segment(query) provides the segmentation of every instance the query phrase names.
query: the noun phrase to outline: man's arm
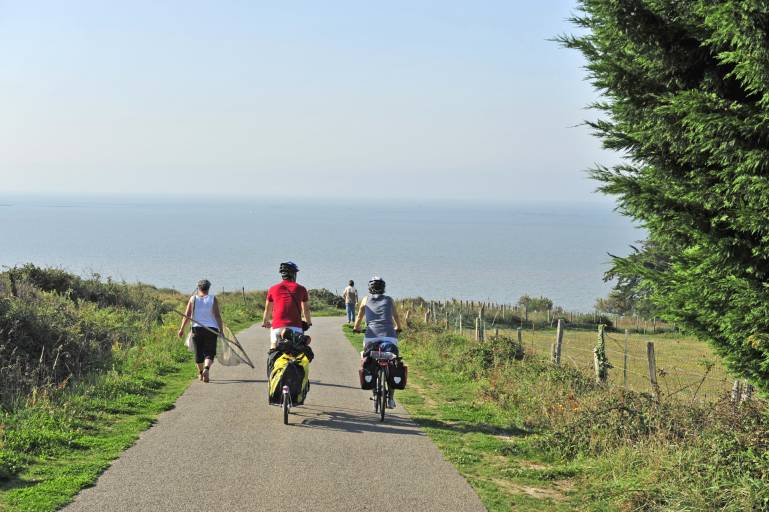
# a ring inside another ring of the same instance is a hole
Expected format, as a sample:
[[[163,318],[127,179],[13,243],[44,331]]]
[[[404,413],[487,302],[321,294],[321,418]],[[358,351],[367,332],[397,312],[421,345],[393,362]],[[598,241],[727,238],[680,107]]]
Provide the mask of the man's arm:
[[[265,307],[263,315],[263,320],[262,327],[269,328],[271,325],[271,318],[273,310],[273,304],[271,301],[267,300],[265,304]]]
[[[304,301],[301,303],[303,315],[306,322],[310,325],[312,325],[311,311],[310,310],[309,301]]]

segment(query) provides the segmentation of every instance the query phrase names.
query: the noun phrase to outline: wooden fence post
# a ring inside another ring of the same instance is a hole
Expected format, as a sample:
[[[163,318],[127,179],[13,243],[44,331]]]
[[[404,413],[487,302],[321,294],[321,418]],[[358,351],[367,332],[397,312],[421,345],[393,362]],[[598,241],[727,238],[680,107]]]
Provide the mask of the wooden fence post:
[[[245,287],[243,285],[242,290],[242,294],[244,305],[244,307],[247,307],[247,304],[245,291]]]
[[[463,334],[463,317],[461,312],[460,311],[459,318],[459,335],[462,336]]]
[[[597,344],[593,351],[594,357],[594,365],[596,381],[601,384],[607,383],[608,375],[608,370],[611,366],[606,355],[605,348],[604,325],[600,324],[598,327],[598,339]]]
[[[754,388],[753,388],[752,384],[746,382],[744,386],[744,391],[742,394],[741,398],[741,402],[749,401],[752,397],[753,392]]]
[[[628,355],[628,344],[629,334],[628,329],[625,329],[624,345],[623,376],[623,387],[626,392],[628,387],[627,380]]]
[[[562,320],[559,318],[557,326],[556,338],[551,350],[552,362],[556,365],[560,365],[561,352],[562,348],[563,332],[563,327]]]
[[[655,355],[654,342],[647,342],[647,348],[648,370],[650,382],[657,401],[661,400],[660,399],[660,389],[657,380],[656,359]]]
[[[742,388],[740,380],[735,380],[733,384],[732,390],[731,393],[731,401],[734,402],[739,402],[741,397],[741,388]]]
[[[481,337],[480,330],[480,318],[476,316],[475,321],[475,341],[480,341],[480,335]]]

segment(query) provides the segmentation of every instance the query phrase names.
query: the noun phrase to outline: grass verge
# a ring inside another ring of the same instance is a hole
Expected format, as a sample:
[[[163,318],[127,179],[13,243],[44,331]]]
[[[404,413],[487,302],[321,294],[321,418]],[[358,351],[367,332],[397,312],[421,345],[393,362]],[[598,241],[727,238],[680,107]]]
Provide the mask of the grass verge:
[[[520,361],[520,351],[512,337],[491,337],[481,343],[418,322],[401,337],[401,353],[410,367],[410,387],[397,397],[448,459],[472,485],[489,511],[526,510],[734,510],[769,510],[769,423],[762,400],[736,405],[726,399],[709,403],[668,400],[658,403],[649,395],[606,388],[575,367],[556,367],[545,359],[528,354]],[[363,339],[345,327],[345,333],[357,348]]]
[[[93,483],[103,471],[151,425],[160,413],[171,408],[196,375],[191,355],[176,336],[178,317],[168,312],[163,323],[156,326],[137,344],[126,349],[114,346],[111,369],[96,374],[76,384],[44,393],[33,392],[24,406],[3,413],[0,437],[0,462],[4,471],[0,476],[0,510],[10,512],[55,510],[67,503],[83,488]],[[224,320],[235,331],[258,320],[257,310],[239,297],[221,299]]]

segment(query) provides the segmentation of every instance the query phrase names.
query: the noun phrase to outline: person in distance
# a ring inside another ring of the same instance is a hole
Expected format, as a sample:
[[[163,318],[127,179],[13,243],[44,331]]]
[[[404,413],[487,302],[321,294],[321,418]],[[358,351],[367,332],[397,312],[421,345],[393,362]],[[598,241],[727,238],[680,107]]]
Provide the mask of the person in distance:
[[[355,307],[358,301],[358,293],[354,285],[354,281],[350,280],[347,287],[344,290],[342,295],[345,301],[347,320],[348,324],[353,324],[355,317]]]

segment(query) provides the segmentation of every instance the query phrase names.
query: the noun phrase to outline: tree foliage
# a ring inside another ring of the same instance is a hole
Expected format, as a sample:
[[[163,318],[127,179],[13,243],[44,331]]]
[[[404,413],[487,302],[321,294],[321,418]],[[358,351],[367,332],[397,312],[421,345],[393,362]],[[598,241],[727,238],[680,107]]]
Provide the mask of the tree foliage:
[[[545,311],[552,310],[554,305],[552,300],[544,296],[534,297],[525,294],[520,297],[517,303],[518,306],[524,307],[529,311]]]
[[[591,172],[602,192],[617,196],[618,210],[641,221],[656,249],[665,256],[666,264],[660,268],[646,266],[633,257],[615,260],[614,268],[618,275],[639,277],[666,318],[711,342],[732,369],[741,373],[765,390],[769,390],[769,159],[769,2],[756,0],[581,0],[573,22],[585,32],[559,38],[564,45],[584,53],[589,78],[604,98],[593,106],[604,112],[603,119],[589,123],[606,147],[625,154],[625,162],[612,168],[599,166]]]
[[[648,269],[659,271],[667,270],[668,264],[668,257],[657,245],[650,241],[644,241],[639,249],[631,245],[633,253],[625,259],[614,257],[616,264],[604,274],[604,281],[617,281],[607,297],[598,299],[594,308],[601,312],[620,315],[633,314],[645,318],[659,317],[659,309],[652,300],[652,289],[639,273],[631,272],[626,273],[621,270],[626,261],[630,261],[634,267],[640,265]]]

